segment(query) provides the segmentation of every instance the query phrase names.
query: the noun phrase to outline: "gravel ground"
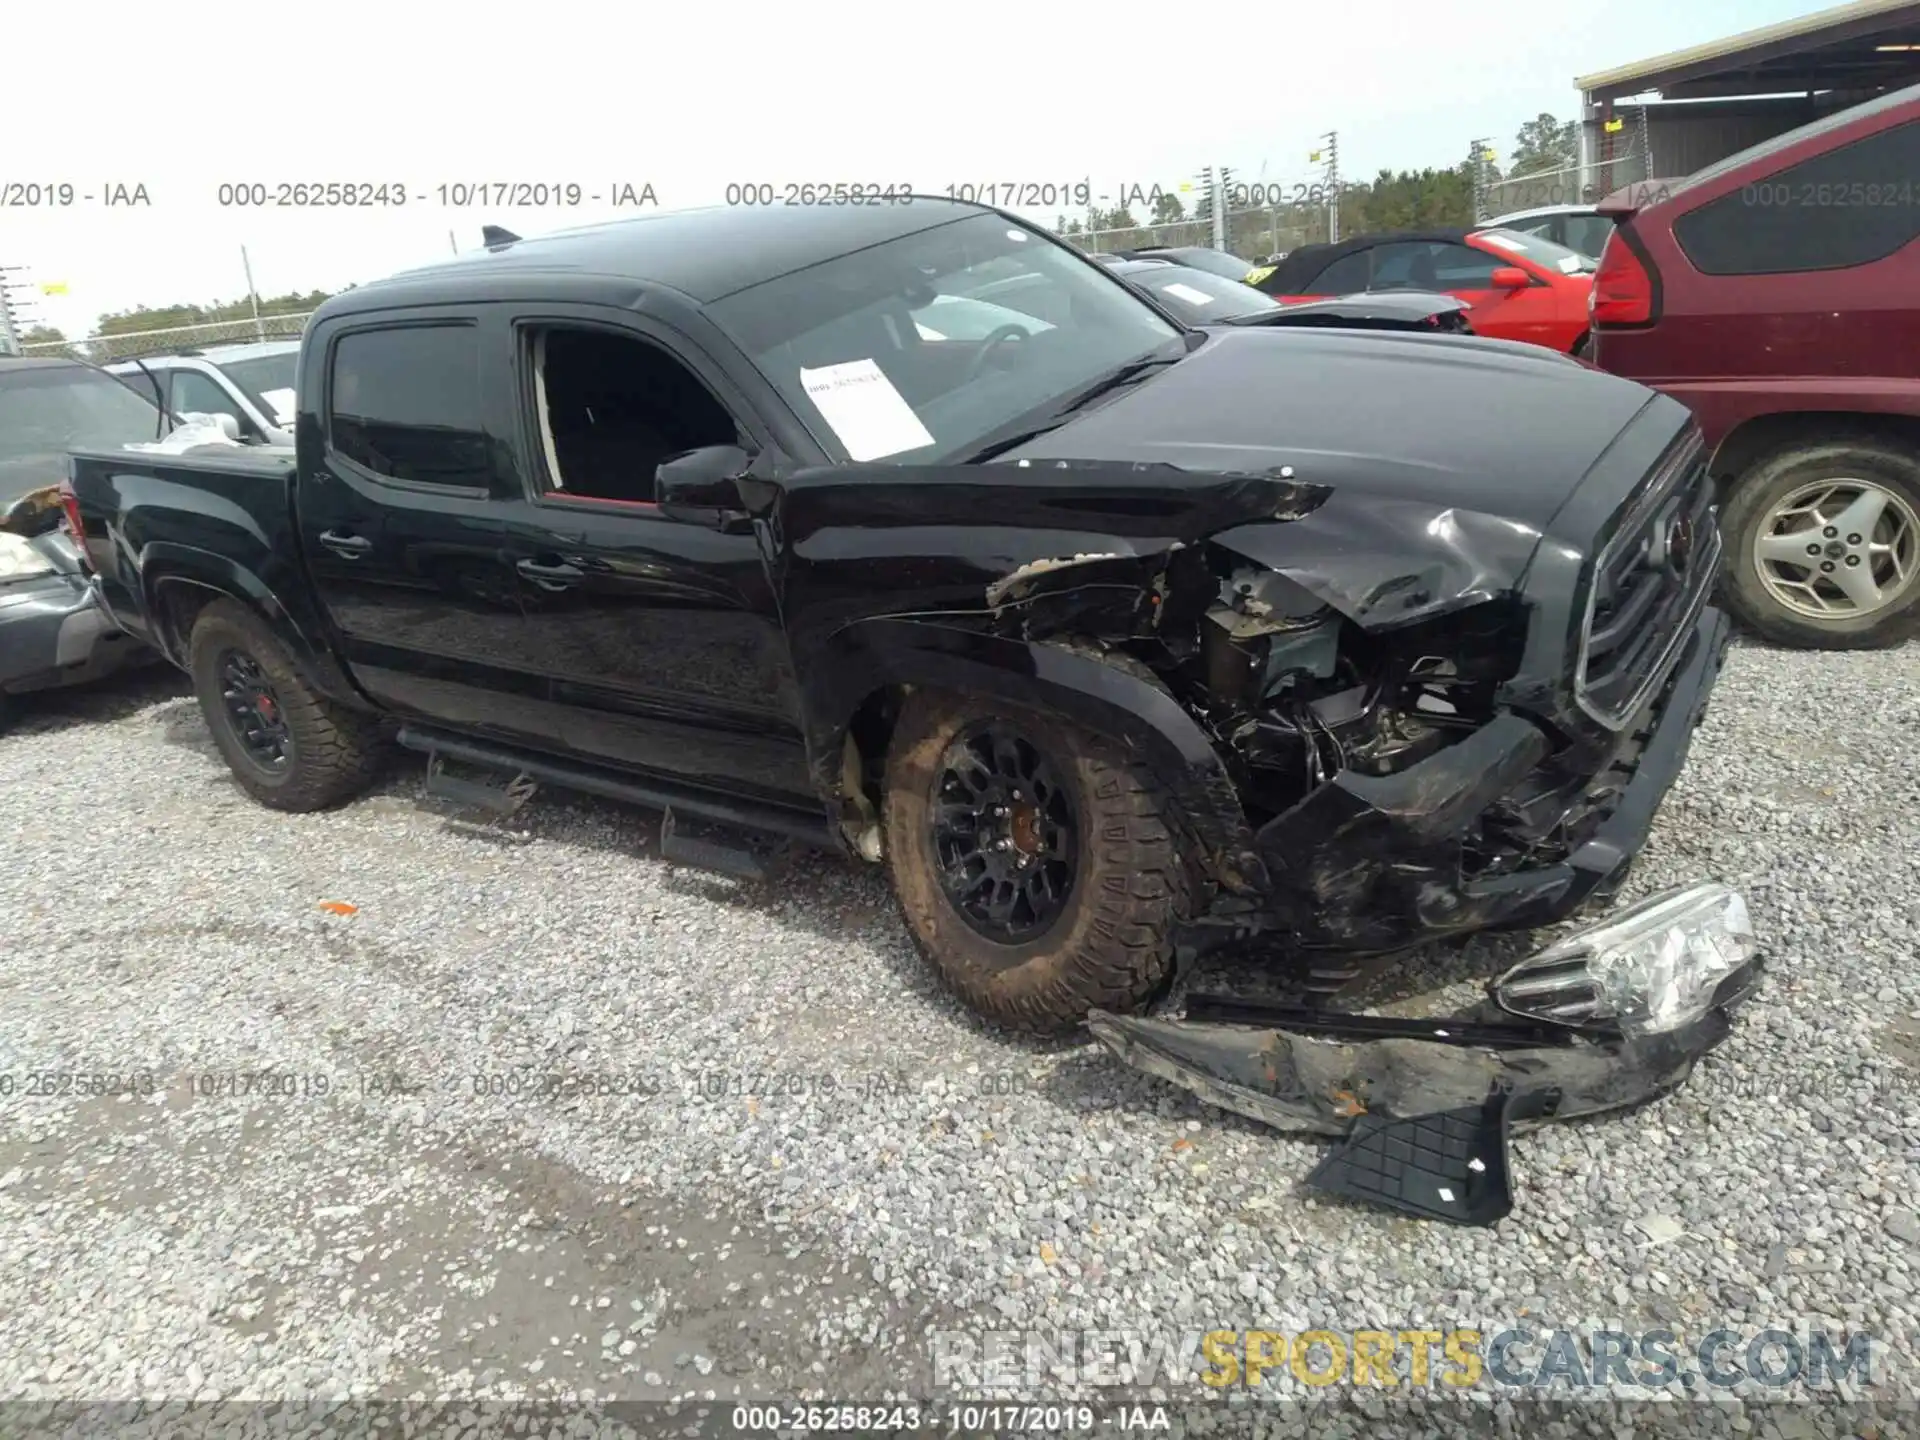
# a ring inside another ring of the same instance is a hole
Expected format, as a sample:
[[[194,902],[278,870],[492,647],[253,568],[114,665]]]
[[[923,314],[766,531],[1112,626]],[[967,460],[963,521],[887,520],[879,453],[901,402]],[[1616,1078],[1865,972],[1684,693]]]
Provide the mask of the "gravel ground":
[[[1120,1069],[1093,1046],[1012,1041],[972,1023],[929,979],[877,874],[814,858],[760,888],[677,869],[655,857],[654,816],[546,794],[512,822],[472,823],[423,798],[420,768],[401,762],[381,791],[336,813],[295,818],[260,809],[233,787],[193,704],[169,674],[47,700],[0,744],[0,1072],[14,1078],[0,1115],[0,1396],[16,1399],[387,1397],[847,1398],[931,1394],[934,1332],[1099,1330],[1173,1339],[1202,1330],[1610,1325],[1621,1330],[1863,1326],[1885,1342],[1877,1374],[1912,1375],[1920,1189],[1920,825],[1920,646],[1876,655],[1788,654],[1738,645],[1629,894],[1710,876],[1747,885],[1773,969],[1733,1036],[1676,1095],[1633,1115],[1551,1128],[1515,1141],[1516,1212],[1488,1232],[1423,1224],[1311,1199],[1297,1184],[1320,1152]],[[1419,957],[1393,989],[1467,985],[1521,949],[1513,938]],[[1666,1406],[1694,1428],[1811,1435],[1806,1407]],[[33,1076],[76,1072],[153,1078],[150,1096],[28,1095]],[[1525,1430],[1648,1428],[1593,1407]],[[1273,1407],[1290,1428],[1337,1406]],[[568,1077],[566,1093],[529,1093],[540,1075]]]

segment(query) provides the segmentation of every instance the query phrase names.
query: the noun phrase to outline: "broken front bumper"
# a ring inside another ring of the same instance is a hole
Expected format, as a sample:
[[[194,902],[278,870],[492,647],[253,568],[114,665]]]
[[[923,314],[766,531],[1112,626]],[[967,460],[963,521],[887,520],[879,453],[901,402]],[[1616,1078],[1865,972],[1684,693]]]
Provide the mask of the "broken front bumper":
[[[1680,1085],[1699,1058],[1729,1036],[1732,1011],[1753,992],[1762,968],[1743,898],[1719,884],[1704,884],[1652,897],[1533,956],[1489,987],[1489,1001],[1476,1013],[1439,1019],[1374,1016],[1190,995],[1181,1021],[1093,1012],[1089,1028],[1122,1062],[1193,1092],[1207,1102],[1281,1129],[1344,1138],[1308,1182],[1346,1198],[1365,1199],[1420,1216],[1470,1224],[1491,1224],[1512,1208],[1505,1145],[1510,1126],[1596,1114],[1644,1103]],[[1559,1005],[1571,996],[1584,1002],[1571,1013]],[[1579,1013],[1578,1024],[1546,1017]]]
[[[1724,657],[1731,625],[1722,611],[1703,608],[1669,682],[1592,774],[1631,769],[1631,778],[1597,827],[1558,862],[1469,877],[1467,854],[1495,811],[1520,791],[1548,757],[1551,743],[1541,728],[1516,713],[1503,714],[1464,740],[1397,774],[1378,778],[1344,772],[1259,830],[1255,843],[1275,883],[1270,906],[1301,949],[1380,955],[1441,937],[1487,929],[1528,929],[1563,919],[1586,901],[1614,890],[1649,834],[1655,812],[1680,771]]]

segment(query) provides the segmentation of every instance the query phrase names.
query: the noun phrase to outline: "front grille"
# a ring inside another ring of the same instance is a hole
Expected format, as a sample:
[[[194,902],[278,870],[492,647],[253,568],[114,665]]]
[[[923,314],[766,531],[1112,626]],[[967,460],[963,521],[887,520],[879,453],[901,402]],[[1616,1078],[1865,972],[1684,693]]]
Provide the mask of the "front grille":
[[[1668,455],[1596,562],[1576,679],[1576,692],[1583,709],[1604,725],[1618,730],[1642,708],[1666,677],[1712,585],[1722,548],[1705,454],[1697,431]]]

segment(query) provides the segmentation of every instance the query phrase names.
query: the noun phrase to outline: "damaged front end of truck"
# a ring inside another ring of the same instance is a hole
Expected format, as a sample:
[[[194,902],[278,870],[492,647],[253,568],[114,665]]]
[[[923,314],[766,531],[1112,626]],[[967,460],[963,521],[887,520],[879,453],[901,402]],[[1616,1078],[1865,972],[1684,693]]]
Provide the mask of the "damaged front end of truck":
[[[1682,763],[1722,661],[1729,625],[1707,602],[1719,544],[1697,440],[1671,433],[1620,451],[1632,470],[1566,502],[1587,543],[1479,510],[1305,480],[1288,465],[1257,473],[1062,459],[991,466],[820,471],[782,489],[777,510],[789,633],[808,695],[823,789],[840,792],[851,847],[878,858],[878,831],[863,780],[851,699],[889,681],[992,691],[1102,729],[1146,756],[1180,793],[1185,847],[1205,876],[1177,942],[1180,972],[1213,947],[1265,933],[1283,937],[1309,990],[1338,990],[1358,974],[1356,960],[1474,931],[1545,926],[1618,889]],[[1399,1032],[1331,1054],[1290,1015],[1227,1023],[1201,1008],[1183,1020],[1096,1016],[1095,1033],[1122,1058],[1210,1097],[1271,1119],[1277,1094],[1314,1095],[1319,1129],[1426,1113],[1421,1093],[1496,1122],[1578,1113],[1655,1094],[1725,1032],[1709,1020],[1650,1042],[1561,1027],[1549,1043],[1523,1027]],[[1345,1117],[1323,1107],[1343,1092],[1355,1105]]]
[[[785,609],[824,793],[841,793],[850,841],[870,819],[858,769],[843,763],[860,698],[893,681],[999,687],[1011,702],[1057,709],[1144,752],[1178,789],[1207,892],[1181,938],[1187,959],[1232,940],[1279,931],[1329,986],[1351,979],[1353,957],[1385,955],[1438,937],[1546,924],[1617,887],[1680,767],[1724,655],[1729,625],[1707,602],[1719,541],[1698,443],[1683,435],[1645,472],[1594,556],[1540,528],[1484,513],[1313,482],[1282,466],[1266,473],[1198,472],[1165,465],[1062,460],[1003,466],[838,469],[799,475],[778,493]],[[1647,527],[1695,536],[1683,563],[1646,564]]]

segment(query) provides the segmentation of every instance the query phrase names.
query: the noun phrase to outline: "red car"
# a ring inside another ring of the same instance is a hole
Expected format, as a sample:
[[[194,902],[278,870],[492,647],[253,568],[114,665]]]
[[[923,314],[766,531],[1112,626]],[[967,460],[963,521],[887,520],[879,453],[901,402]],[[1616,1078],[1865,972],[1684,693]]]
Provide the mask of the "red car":
[[[1543,237],[1500,229],[1442,229],[1362,235],[1334,243],[1301,247],[1270,268],[1252,271],[1247,282],[1284,304],[1371,291],[1416,290],[1443,292],[1467,302],[1471,330],[1483,337],[1532,343],[1580,356],[1588,343],[1593,260]]]
[[[1777,643],[1810,648],[1872,648],[1900,643],[1920,627],[1920,85],[1849,108],[1757,145],[1680,181],[1645,181],[1601,203],[1617,225],[1604,250],[1594,290],[1594,360],[1606,370],[1664,391],[1692,408],[1711,450],[1710,471],[1718,482],[1725,544],[1724,604],[1752,628]]]

